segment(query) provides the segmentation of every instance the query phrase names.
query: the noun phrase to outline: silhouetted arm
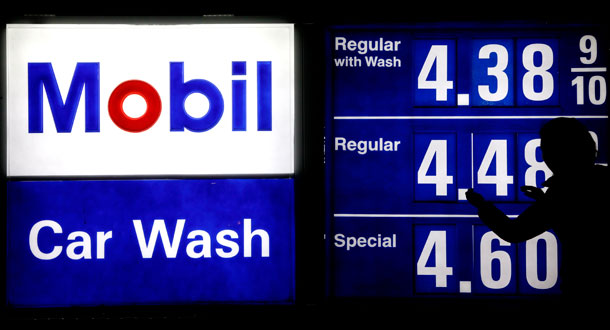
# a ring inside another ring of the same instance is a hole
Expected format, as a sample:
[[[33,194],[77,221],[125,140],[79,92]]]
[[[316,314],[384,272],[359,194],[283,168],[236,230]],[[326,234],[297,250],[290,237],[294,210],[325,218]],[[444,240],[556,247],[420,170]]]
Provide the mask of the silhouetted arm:
[[[525,241],[535,237],[550,229],[545,223],[546,216],[543,205],[539,202],[535,203],[528,208],[515,219],[511,219],[507,216],[490,202],[485,202],[485,205],[481,206],[478,210],[479,217],[484,224],[488,226],[491,230],[504,240],[511,243],[516,243]]]
[[[549,229],[546,221],[547,217],[545,203],[540,201],[533,204],[515,219],[511,219],[508,217],[492,203],[484,200],[481,195],[471,190],[467,194],[468,201],[478,209],[478,214],[481,221],[503,240],[512,243],[522,242],[537,236]]]

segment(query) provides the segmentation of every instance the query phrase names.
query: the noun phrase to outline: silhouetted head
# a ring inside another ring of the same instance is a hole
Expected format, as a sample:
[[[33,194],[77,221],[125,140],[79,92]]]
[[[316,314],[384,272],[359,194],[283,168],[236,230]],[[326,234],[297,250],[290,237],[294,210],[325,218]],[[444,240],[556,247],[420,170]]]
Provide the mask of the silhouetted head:
[[[595,159],[597,155],[596,144],[587,128],[580,122],[573,118],[560,117],[547,122],[540,130],[542,157],[549,168],[555,174],[561,173],[572,174],[585,170],[594,165]]]

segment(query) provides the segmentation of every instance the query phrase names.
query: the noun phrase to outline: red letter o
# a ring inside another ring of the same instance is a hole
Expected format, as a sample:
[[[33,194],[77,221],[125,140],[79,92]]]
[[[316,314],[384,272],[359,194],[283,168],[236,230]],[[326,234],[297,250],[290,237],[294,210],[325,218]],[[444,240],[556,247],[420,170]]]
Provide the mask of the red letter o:
[[[143,81],[137,80],[129,80],[118,85],[111,94],[108,103],[108,109],[110,117],[115,124],[120,128],[126,131],[135,133],[145,131],[154,125],[161,113],[161,100],[159,95],[155,89],[149,84]],[[144,98],[147,105],[145,113],[137,118],[128,117],[123,110],[123,103],[126,98],[134,93]]]

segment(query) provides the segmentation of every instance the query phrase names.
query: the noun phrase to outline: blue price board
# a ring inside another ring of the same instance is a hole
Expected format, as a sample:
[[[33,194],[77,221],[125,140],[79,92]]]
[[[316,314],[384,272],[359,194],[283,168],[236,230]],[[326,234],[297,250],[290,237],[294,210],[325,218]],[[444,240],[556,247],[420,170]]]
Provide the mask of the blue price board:
[[[10,306],[27,307],[89,306],[210,303],[292,303],[294,298],[294,199],[292,179],[210,179],[206,180],[26,181],[8,182],[7,239],[7,301]]]
[[[333,261],[328,271],[330,295],[338,297],[507,296],[555,295],[560,292],[561,242],[551,230],[522,243],[508,243],[500,238],[479,220],[476,209],[466,201],[466,191],[472,187],[513,219],[534,201],[519,190],[524,185],[540,187],[553,174],[542,159],[539,130],[548,121],[558,117],[575,117],[587,127],[598,149],[596,164],[608,166],[607,37],[604,27],[592,25],[482,24],[456,23],[451,24],[380,26],[335,26],[327,29],[326,68],[326,184],[328,197],[327,242]],[[384,238],[388,238],[387,246],[378,247]]]

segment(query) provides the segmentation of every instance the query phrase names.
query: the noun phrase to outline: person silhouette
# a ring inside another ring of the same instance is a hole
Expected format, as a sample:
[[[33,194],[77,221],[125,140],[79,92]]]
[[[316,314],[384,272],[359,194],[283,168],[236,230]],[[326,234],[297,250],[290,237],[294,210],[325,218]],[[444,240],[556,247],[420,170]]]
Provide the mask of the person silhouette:
[[[608,166],[596,165],[597,150],[595,142],[587,128],[575,118],[558,117],[545,123],[540,130],[542,158],[553,174],[541,185],[547,188],[546,192],[537,187],[529,186],[520,187],[524,194],[535,201],[515,219],[510,219],[499,209],[480,194],[471,189],[466,192],[466,199],[477,208],[480,220],[502,239],[513,244],[525,241],[550,230],[557,236],[561,249],[560,272],[560,285],[562,300],[570,309],[578,307],[581,312],[598,311],[602,300],[608,299],[610,280],[605,269],[609,261],[608,246],[608,224],[607,213],[609,200]]]

